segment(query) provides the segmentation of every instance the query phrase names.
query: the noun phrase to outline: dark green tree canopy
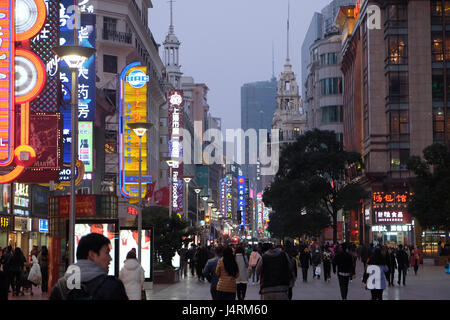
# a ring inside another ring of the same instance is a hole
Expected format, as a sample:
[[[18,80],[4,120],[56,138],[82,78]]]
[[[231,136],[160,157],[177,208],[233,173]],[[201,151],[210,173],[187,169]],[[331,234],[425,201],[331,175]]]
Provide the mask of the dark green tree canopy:
[[[358,153],[345,151],[337,140],[334,131],[323,131],[315,129],[307,132],[299,137],[296,142],[288,145],[281,151],[279,169],[271,185],[267,187],[263,195],[265,205],[270,206],[276,213],[274,217],[292,222],[285,228],[295,228],[306,234],[312,234],[329,225],[330,216],[332,220],[334,243],[337,239],[337,214],[340,209],[356,209],[361,199],[367,197],[367,194],[359,184],[348,182],[348,167],[353,166],[362,169],[361,157]],[[303,217],[299,214],[303,211],[308,212]],[[273,229],[278,231],[280,225]],[[270,223],[278,223],[271,219]],[[329,217],[327,222],[324,216]]]
[[[423,151],[423,156],[424,160],[417,156],[411,157],[408,162],[408,169],[412,171],[416,174],[416,178],[413,184],[414,193],[408,206],[408,210],[413,217],[417,218],[422,227],[429,228],[435,228],[448,231],[450,228],[450,154],[445,145],[437,143],[426,147]]]

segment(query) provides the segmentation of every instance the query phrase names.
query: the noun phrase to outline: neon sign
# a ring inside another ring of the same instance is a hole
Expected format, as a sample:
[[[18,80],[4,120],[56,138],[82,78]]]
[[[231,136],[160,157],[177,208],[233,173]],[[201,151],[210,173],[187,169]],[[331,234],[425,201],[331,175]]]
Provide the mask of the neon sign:
[[[241,224],[245,229],[246,223],[245,204],[245,177],[243,176],[238,176],[238,208],[241,212]]]
[[[139,173],[139,138],[127,125],[128,123],[145,122],[147,119],[147,81],[145,81],[144,86],[136,88],[132,83],[134,84],[135,78],[147,72],[146,66],[141,66],[139,62],[135,62],[130,64],[124,68],[119,78],[120,98],[119,135],[120,136],[119,149],[119,163],[120,169],[119,184],[121,193],[125,198],[138,197],[139,190],[138,179],[136,179]],[[148,174],[147,161],[147,135],[142,135],[142,155],[141,153],[142,163],[141,167],[142,173],[142,181],[147,183],[151,182],[151,175]],[[145,198],[145,185],[142,185],[142,198]],[[131,78],[131,83],[126,80]]]

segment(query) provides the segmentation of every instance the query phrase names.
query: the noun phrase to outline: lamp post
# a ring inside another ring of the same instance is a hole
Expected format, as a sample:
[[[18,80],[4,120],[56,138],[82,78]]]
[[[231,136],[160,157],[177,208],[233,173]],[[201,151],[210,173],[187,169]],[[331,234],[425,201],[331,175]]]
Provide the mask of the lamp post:
[[[201,198],[204,202],[203,206],[204,210],[204,218],[206,222],[207,210],[207,205],[206,205],[208,198],[209,200],[209,195],[204,195],[202,196],[201,197]],[[202,228],[202,236],[203,234],[201,241],[202,244],[203,242],[204,231],[206,230],[206,223],[205,225],[205,229]]]
[[[139,200],[138,209],[139,207],[138,216],[138,260],[141,264],[141,250],[142,228],[142,185],[141,187],[142,179],[142,138],[147,131],[152,127],[152,123],[140,122],[135,123],[128,123],[127,126],[135,132],[139,139],[139,171],[138,194],[138,202]]]
[[[211,211],[214,204],[214,201],[208,201],[207,203],[209,208],[208,213],[208,215],[210,219],[209,233],[211,233],[212,221],[212,213]]]
[[[196,226],[198,226],[198,222],[199,206],[199,194],[202,190],[202,188],[195,188],[194,190],[196,194]]]
[[[194,178],[191,176],[186,176],[182,178],[184,179],[186,189],[185,194],[185,207],[184,212],[185,219],[189,219],[188,201],[188,192],[189,192],[188,188],[189,182]]]
[[[71,70],[72,79],[71,90],[71,188],[70,201],[69,226],[69,264],[73,264],[74,260],[74,240],[75,218],[75,169],[78,158],[78,87],[78,71],[82,66],[84,62],[94,54],[96,50],[92,48],[75,45],[71,46],[63,46],[55,47],[51,50],[67,63],[67,64]]]

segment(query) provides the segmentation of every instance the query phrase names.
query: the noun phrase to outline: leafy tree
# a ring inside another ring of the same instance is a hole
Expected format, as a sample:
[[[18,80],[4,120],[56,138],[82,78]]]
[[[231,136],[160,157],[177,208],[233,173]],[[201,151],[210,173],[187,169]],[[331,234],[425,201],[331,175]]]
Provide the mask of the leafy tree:
[[[157,206],[143,207],[142,224],[143,228],[153,226],[153,235],[152,235],[154,243],[155,257],[157,257],[155,264],[155,268],[170,269],[172,268],[172,259],[177,251],[182,247],[183,243],[182,238],[195,234],[195,229],[191,228],[188,228],[188,223],[184,220],[180,220],[178,216],[174,213],[170,219],[168,208]],[[137,227],[137,216],[135,222],[135,227]],[[162,263],[157,262],[161,259]],[[189,240],[187,238],[184,243]]]
[[[408,165],[408,169],[413,171],[417,175],[413,184],[414,195],[408,205],[408,210],[413,217],[417,218],[422,227],[427,228],[435,228],[446,231],[447,236],[450,229],[450,154],[445,145],[436,143],[427,147],[423,151],[423,160],[418,156],[409,157]]]
[[[361,200],[369,195],[358,183],[349,182],[349,167],[362,167],[361,157],[358,153],[344,151],[341,144],[337,140],[334,132],[315,129],[307,132],[299,137],[296,142],[285,146],[281,151],[279,169],[271,185],[267,187],[263,195],[264,204],[272,207],[277,214],[273,218],[284,219],[292,223],[269,220],[274,226],[275,233],[279,235],[279,228],[285,228],[286,232],[295,226],[301,232],[312,234],[329,225],[323,217],[327,216],[331,218],[333,230],[333,242],[337,243],[337,216],[340,209],[348,210],[357,208]],[[308,212],[302,218],[300,211]],[[294,216],[301,216],[297,218],[290,218]]]

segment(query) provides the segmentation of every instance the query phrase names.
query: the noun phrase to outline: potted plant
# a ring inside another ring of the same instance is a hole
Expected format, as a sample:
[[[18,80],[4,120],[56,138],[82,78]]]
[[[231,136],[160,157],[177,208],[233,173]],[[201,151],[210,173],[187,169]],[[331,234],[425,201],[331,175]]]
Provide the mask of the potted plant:
[[[154,258],[153,278],[154,283],[174,283],[179,281],[179,270],[174,268],[172,264],[172,260],[176,252],[183,246],[183,237],[187,237],[192,231],[188,226],[188,222],[180,219],[178,215],[174,214],[169,219],[169,212],[167,207],[155,206],[143,207],[142,224],[143,228],[153,226]],[[137,217],[134,224],[137,226]]]

